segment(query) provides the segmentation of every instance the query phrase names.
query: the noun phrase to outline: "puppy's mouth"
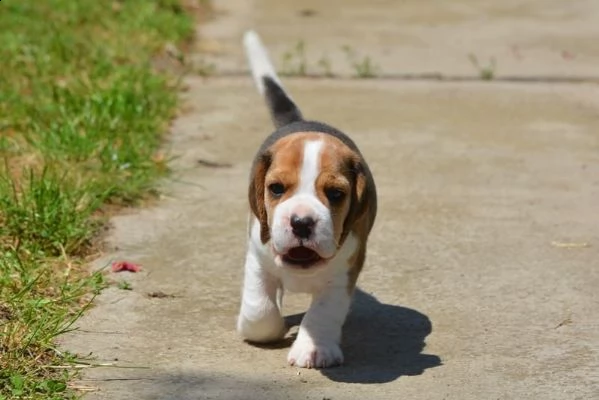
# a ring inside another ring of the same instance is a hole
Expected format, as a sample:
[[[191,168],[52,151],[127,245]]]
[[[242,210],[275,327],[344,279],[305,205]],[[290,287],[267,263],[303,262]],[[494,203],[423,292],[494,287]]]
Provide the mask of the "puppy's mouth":
[[[311,267],[323,260],[323,258],[315,251],[303,246],[299,246],[289,249],[285,255],[282,256],[282,260],[287,264],[294,266],[300,267],[306,269]]]

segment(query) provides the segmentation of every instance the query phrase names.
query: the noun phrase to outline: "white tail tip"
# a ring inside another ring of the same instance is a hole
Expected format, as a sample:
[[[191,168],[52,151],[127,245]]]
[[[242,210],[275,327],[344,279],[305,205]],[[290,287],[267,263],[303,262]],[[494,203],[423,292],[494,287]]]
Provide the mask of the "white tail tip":
[[[282,87],[282,85],[271,62],[267,51],[258,34],[251,29],[244,34],[243,42],[246,54],[255,83],[260,93],[264,94],[265,90],[262,78],[266,76],[271,78]]]

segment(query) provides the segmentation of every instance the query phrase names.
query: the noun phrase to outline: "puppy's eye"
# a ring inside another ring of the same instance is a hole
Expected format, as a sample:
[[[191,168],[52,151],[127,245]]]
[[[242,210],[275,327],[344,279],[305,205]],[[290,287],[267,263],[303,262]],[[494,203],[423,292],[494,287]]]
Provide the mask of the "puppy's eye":
[[[268,186],[268,188],[273,197],[279,197],[283,195],[285,191],[285,188],[283,184],[279,183],[273,183]]]
[[[341,190],[336,188],[327,188],[329,189],[325,189],[325,194],[330,203],[337,203],[341,202],[344,198],[345,197],[345,193]]]

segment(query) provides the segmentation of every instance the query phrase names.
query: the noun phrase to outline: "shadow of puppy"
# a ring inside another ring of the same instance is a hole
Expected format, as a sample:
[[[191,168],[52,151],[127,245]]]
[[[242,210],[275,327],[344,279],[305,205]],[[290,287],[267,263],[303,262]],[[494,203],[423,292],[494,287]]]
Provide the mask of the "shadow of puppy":
[[[355,290],[351,310],[343,330],[342,346],[346,363],[340,367],[321,369],[321,373],[333,381],[348,383],[384,383],[393,381],[404,375],[412,376],[422,374],[426,369],[441,365],[439,356],[421,353],[425,346],[425,339],[432,331],[432,324],[427,316],[413,309],[382,303],[372,296],[359,289]],[[286,317],[286,324],[291,327],[301,324],[302,314],[296,314]],[[288,337],[278,348],[291,345],[293,338]]]

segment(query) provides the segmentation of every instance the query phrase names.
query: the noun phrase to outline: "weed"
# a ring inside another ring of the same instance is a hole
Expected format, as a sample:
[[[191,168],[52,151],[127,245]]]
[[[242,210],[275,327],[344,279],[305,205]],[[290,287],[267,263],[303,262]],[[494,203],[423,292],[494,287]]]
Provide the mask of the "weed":
[[[282,57],[282,61],[283,67],[280,73],[285,76],[307,76],[310,64],[307,58],[306,51],[307,46],[303,40],[299,40],[292,48],[284,53]],[[368,56],[358,57],[354,50],[349,46],[343,46],[342,50],[345,54],[348,61],[354,71],[354,76],[358,78],[372,78],[377,76],[380,72],[380,67]],[[323,55],[316,63],[316,67],[320,69],[325,77],[334,77],[331,60],[327,55]]]
[[[307,72],[308,64],[306,56],[306,46],[304,40],[299,40],[292,49],[288,51],[283,54],[283,69],[281,74],[287,76],[306,76]]]
[[[322,69],[324,76],[328,77],[329,78],[334,77],[334,73],[332,71],[332,64],[329,58],[325,55],[323,55],[318,61],[317,65]]]
[[[203,59],[197,60],[194,66],[194,70],[196,74],[202,77],[206,77],[213,76],[216,72],[216,66],[214,63],[208,62]]]
[[[489,64],[485,66],[481,66],[477,56],[471,53],[468,57],[471,63],[477,70],[479,74],[480,79],[485,80],[493,80],[495,76],[496,66],[496,61],[494,57],[490,57]]]
[[[361,58],[358,57],[355,52],[351,47],[346,45],[342,47],[342,49],[346,55],[348,61],[354,70],[355,76],[358,78],[375,78],[380,71],[379,65],[378,67],[369,56],[365,56]]]
[[[133,290],[133,288],[130,282],[126,281],[119,281],[117,285],[118,288],[122,290]]]

